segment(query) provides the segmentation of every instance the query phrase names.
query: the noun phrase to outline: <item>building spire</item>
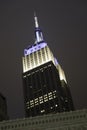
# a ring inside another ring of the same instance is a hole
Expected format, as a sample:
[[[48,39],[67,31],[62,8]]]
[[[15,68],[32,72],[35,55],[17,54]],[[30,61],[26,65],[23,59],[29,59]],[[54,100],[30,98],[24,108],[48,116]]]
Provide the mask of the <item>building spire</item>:
[[[35,44],[39,43],[39,42],[43,41],[43,35],[41,29],[39,28],[38,19],[35,12],[34,11],[34,15],[35,27]]]
[[[34,18],[35,24],[35,28],[38,28],[39,27],[38,20],[36,14],[36,12],[34,12]]]

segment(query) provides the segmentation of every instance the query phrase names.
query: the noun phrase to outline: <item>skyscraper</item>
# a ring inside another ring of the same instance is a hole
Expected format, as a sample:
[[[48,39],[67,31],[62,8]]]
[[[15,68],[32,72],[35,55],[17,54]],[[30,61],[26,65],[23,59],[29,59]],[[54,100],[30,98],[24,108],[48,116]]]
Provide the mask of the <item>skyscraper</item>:
[[[35,42],[33,45],[29,46],[25,49],[24,50],[24,55],[22,59],[23,67],[23,85],[25,110],[25,116],[27,117],[40,115],[44,114],[60,112],[74,110],[73,103],[69,88],[67,84],[66,78],[63,70],[59,64],[57,60],[54,56],[50,49],[45,41],[44,41],[42,32],[39,26],[37,16],[36,18],[36,14],[34,17],[35,23]]]

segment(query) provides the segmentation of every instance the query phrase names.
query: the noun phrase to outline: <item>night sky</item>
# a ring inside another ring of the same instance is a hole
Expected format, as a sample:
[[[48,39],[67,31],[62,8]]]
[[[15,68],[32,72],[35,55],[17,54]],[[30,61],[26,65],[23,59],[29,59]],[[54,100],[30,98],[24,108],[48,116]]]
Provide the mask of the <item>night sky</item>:
[[[68,83],[70,87],[71,92],[74,104],[76,109],[82,109],[87,108],[87,1],[85,0],[50,0],[0,0],[0,92],[7,98],[8,114],[10,118],[11,119],[24,117],[23,91],[22,80],[22,59],[24,48],[34,43],[34,12],[35,10],[38,17],[40,26],[43,31],[44,39],[48,44],[48,45],[52,51],[65,72]]]

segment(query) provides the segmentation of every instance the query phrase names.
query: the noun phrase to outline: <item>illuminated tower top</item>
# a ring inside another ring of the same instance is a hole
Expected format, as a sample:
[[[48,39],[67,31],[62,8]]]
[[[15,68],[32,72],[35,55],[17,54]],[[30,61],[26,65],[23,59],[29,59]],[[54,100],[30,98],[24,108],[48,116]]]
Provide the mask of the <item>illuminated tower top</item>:
[[[35,27],[35,32],[34,30],[35,34],[35,41],[33,45],[29,46],[25,49],[24,50],[24,54],[25,56],[37,51],[40,50],[40,49],[45,47],[46,45],[47,47],[47,43],[45,42],[44,41],[42,32],[39,26],[38,19],[36,15],[36,13],[34,13],[34,17]]]
[[[23,73],[24,73],[37,67],[50,61],[52,61],[56,68],[58,69],[60,78],[61,80],[64,79],[66,83],[66,80],[64,72],[61,67],[57,61],[57,60],[54,56],[52,52],[45,41],[44,41],[42,32],[40,28],[38,23],[38,19],[35,13],[34,13],[35,29],[35,41],[33,45],[29,46],[25,49],[24,50],[23,65]]]

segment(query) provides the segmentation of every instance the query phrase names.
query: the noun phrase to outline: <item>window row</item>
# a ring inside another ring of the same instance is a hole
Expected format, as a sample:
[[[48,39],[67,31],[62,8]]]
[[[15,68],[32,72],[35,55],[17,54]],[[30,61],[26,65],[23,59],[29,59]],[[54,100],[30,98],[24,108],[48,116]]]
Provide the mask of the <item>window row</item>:
[[[49,92],[49,93],[34,99],[35,100],[31,100],[31,101],[26,103],[27,107],[30,108],[31,108],[38,105],[53,99],[56,98],[56,90],[52,92]]]

